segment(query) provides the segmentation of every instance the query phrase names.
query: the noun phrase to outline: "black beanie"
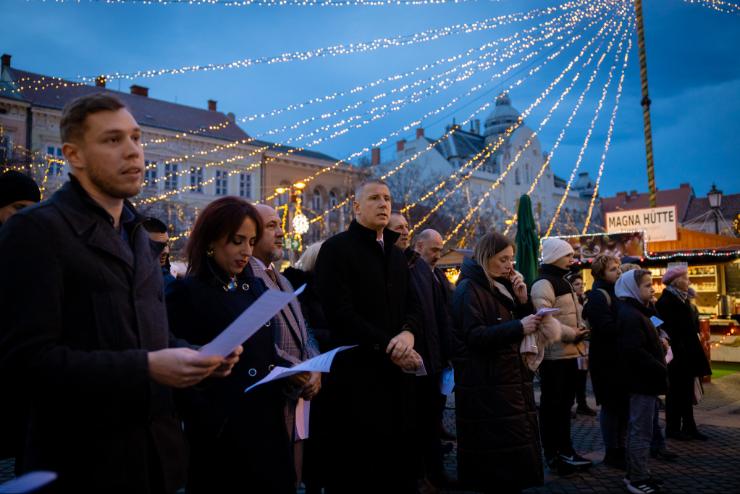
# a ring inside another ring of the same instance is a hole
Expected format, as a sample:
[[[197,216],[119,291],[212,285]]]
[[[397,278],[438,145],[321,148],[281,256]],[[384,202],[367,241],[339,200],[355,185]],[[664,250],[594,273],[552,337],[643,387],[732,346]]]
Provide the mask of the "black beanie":
[[[0,207],[4,207],[17,201],[26,200],[36,202],[40,202],[40,191],[35,181],[26,175],[16,171],[10,171],[0,174]]]

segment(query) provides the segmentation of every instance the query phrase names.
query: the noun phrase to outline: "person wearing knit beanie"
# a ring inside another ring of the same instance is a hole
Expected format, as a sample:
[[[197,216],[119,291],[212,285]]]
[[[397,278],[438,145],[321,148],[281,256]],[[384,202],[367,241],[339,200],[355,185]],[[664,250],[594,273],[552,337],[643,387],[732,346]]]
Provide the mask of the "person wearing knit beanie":
[[[555,238],[545,238],[542,243],[542,260],[543,264],[552,264],[559,259],[575,252],[572,247],[568,242],[561,239]]]
[[[675,266],[666,270],[662,278],[663,285],[668,286],[675,280],[680,277],[688,274],[688,268],[684,266]]]
[[[6,222],[13,214],[26,207],[40,201],[40,192],[38,187],[34,180],[27,176],[16,171],[10,171],[0,174],[0,226]]]

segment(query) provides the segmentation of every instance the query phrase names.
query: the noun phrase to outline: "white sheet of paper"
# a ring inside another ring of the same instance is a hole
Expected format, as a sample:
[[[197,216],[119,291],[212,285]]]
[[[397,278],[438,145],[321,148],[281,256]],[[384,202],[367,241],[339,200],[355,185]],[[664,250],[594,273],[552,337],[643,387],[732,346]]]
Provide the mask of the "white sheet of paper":
[[[303,440],[309,438],[309,426],[310,408],[311,402],[307,401],[302,398],[299,398],[296,406],[295,415],[295,435],[298,440]]]
[[[57,479],[57,473],[50,471],[34,471],[29,473],[28,473],[0,485],[0,494],[16,494],[29,493],[35,491]]]
[[[650,320],[656,328],[663,324],[664,321],[655,316],[651,316]]]
[[[673,349],[669,346],[667,351],[665,357],[666,364],[670,363],[673,360],[674,356],[672,350]]]
[[[562,310],[558,308],[542,308],[537,311],[536,315],[539,316],[553,315],[558,313]]]
[[[292,293],[275,290],[269,290],[263,294],[212,341],[200,348],[200,352],[206,355],[218,355],[226,357],[238,346],[242,344],[252,336],[266,323],[295,297],[299,295],[305,288],[305,284]]]
[[[426,376],[427,372],[424,365],[423,361],[422,359],[421,365],[418,369],[414,371],[410,371],[404,370],[402,371],[408,374],[412,374],[416,376]]]
[[[334,358],[338,352],[355,347],[357,345],[350,345],[348,346],[341,346],[330,351],[307,360],[289,368],[277,366],[266,376],[261,380],[245,389],[244,392],[248,392],[257,386],[303,372],[319,372],[326,373],[330,372],[331,366]]]
[[[449,396],[453,392],[455,384],[454,377],[454,370],[450,368],[447,368],[443,370],[440,381],[440,391],[442,395]]]

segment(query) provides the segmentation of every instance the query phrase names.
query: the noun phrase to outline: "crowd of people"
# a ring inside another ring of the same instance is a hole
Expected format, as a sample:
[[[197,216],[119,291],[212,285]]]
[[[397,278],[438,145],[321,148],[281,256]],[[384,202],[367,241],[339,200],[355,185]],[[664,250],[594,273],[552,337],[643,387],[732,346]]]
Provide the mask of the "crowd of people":
[[[293,494],[302,483],[307,493],[432,493],[448,487],[510,494],[543,483],[545,466],[560,476],[591,467],[592,462],[575,451],[570,430],[574,400],[579,414],[596,415],[584,397],[590,371],[609,467],[625,470],[625,485],[631,493],[658,493],[661,487],[648,468],[648,459],[673,460],[658,422],[659,395],[666,395],[666,437],[678,440],[706,439],[693,420],[694,379],[711,373],[697,336],[698,319],[685,267],[670,268],[662,279],[666,289],[656,302],[649,270],[625,268],[618,258],[604,253],[591,264],[594,286],[584,293],[583,277],[573,270],[573,248],[560,238],[544,239],[539,277],[530,287],[516,270],[513,241],[494,231],[478,237],[472,256],[465,259],[455,287],[437,266],[445,244],[440,233],[429,228],[410,237],[407,219],[393,211],[389,187],[381,180],[368,180],[356,187],[353,220],[347,230],[307,248],[296,265],[279,272],[284,236],[276,210],[234,197],[219,198],[200,211],[186,246],[187,274],[177,279],[170,273],[167,228],[159,219],[141,217],[128,200],[141,191],[145,165],[139,125],[121,101],[103,94],[79,98],[65,108],[60,126],[64,155],[71,169],[69,182],[42,203],[38,187],[24,174],[9,172],[0,176],[0,377],[13,406],[3,407],[2,454],[15,457],[17,473],[48,469],[59,475],[47,492],[173,493],[184,487],[187,493],[242,492]],[[198,349],[218,335],[269,289],[290,292],[305,283],[305,290],[226,357],[205,355]],[[454,368],[458,476],[452,480],[443,467],[446,396],[439,383]],[[278,366],[289,367],[342,345],[354,346],[336,355],[330,374],[305,372],[243,392]],[[542,390],[538,404],[535,398],[535,376]],[[298,424],[308,414],[310,433]]]

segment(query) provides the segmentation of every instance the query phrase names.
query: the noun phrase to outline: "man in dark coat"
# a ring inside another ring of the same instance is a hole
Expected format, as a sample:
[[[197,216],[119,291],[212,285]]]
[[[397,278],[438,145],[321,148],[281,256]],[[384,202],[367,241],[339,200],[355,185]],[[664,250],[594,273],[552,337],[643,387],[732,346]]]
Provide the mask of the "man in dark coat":
[[[597,403],[601,404],[600,417],[600,426],[606,451],[604,464],[625,470],[625,445],[628,415],[628,397],[620,367],[620,355],[618,351],[619,333],[617,322],[617,305],[619,301],[614,292],[614,286],[621,273],[619,257],[608,254],[600,254],[591,264],[592,274],[595,280],[583,309],[583,316],[589,323],[591,331],[591,339],[589,347],[589,363],[593,388]]]
[[[30,416],[26,439],[24,470],[54,470],[59,476],[54,488],[57,492],[173,493],[184,483],[185,451],[178,418],[174,413],[170,388],[195,385],[225,363],[221,357],[204,357],[191,348],[171,348],[159,264],[141,218],[125,199],[140,192],[144,171],[141,131],[133,117],[118,99],[102,94],[77,99],[65,108],[60,125],[64,154],[71,167],[71,179],[49,200],[15,214],[0,231],[0,312],[4,316],[0,339],[0,374],[23,378],[30,394]],[[221,370],[226,374],[236,361],[232,358]]]
[[[358,187],[353,205],[356,219],[351,223],[349,229],[327,240],[322,246],[316,266],[318,288],[327,319],[333,345],[359,345],[337,356],[326,387],[326,408],[332,428],[328,433],[327,443],[329,471],[326,491],[338,493],[359,492],[415,492],[414,448],[412,426],[414,376],[407,374],[421,367],[421,358],[414,349],[414,334],[417,330],[416,303],[410,286],[408,268],[402,251],[394,245],[398,234],[386,229],[391,209],[390,191],[382,181],[368,181]]]
[[[451,356],[452,324],[450,308],[453,289],[443,272],[435,267],[440,258],[444,243],[440,234],[436,230],[428,229],[421,232],[415,237],[414,250],[417,255],[412,257],[409,265],[411,276],[411,283],[420,305],[421,325],[415,341],[415,348],[422,358],[428,375],[417,378],[417,413],[420,438],[419,443],[423,461],[423,472],[432,484],[439,487],[445,486],[450,483],[445,474],[442,462],[441,427],[446,397],[439,389],[443,370],[448,367]]]

